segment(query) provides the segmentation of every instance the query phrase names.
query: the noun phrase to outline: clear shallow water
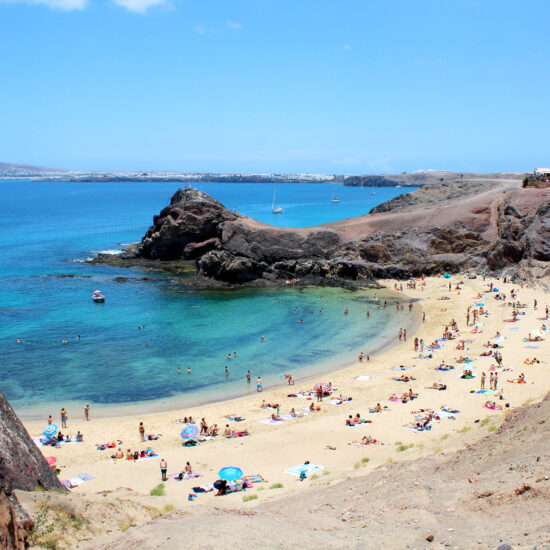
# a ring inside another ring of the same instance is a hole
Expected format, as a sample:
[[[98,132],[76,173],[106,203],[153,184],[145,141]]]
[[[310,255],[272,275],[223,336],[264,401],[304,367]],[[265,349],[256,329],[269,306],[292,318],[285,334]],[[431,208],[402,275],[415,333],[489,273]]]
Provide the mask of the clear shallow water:
[[[310,373],[342,356],[351,359],[361,350],[366,353],[382,344],[395,333],[394,326],[404,320],[391,308],[377,310],[372,304],[374,291],[356,292],[320,288],[252,289],[226,292],[200,292],[186,290],[167,281],[142,281],[140,271],[84,264],[81,260],[100,250],[120,248],[121,244],[139,240],[151,222],[152,216],[164,206],[179,185],[174,183],[56,183],[0,182],[0,344],[2,348],[0,389],[21,413],[49,402],[82,402],[116,404],[155,400],[181,395],[181,405],[198,397],[231,396],[246,392],[245,373],[250,368],[253,379],[260,374],[266,386],[277,381],[283,372]],[[262,184],[203,184],[199,186],[229,207],[266,222],[289,226],[309,226],[364,213],[377,203],[395,196],[405,189],[376,189],[374,198],[369,189],[337,188],[342,203],[331,204],[332,185],[279,185],[277,194],[286,213],[278,217],[270,214],[273,186]],[[99,305],[91,302],[91,292],[99,287],[107,297],[107,304]],[[236,351],[239,356],[228,362],[225,355]],[[127,282],[115,282],[116,276],[131,277]],[[228,378],[223,371],[226,363],[231,371]],[[364,316],[367,309],[371,311],[370,322]]]

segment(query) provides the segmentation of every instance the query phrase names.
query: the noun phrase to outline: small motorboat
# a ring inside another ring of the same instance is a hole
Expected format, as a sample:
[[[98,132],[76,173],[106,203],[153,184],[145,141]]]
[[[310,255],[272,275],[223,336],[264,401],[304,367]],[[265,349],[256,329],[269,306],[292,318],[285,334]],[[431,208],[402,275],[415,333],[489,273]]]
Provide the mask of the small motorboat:
[[[105,301],[105,297],[101,292],[100,290],[95,290],[92,295],[92,300],[96,303],[104,303]]]

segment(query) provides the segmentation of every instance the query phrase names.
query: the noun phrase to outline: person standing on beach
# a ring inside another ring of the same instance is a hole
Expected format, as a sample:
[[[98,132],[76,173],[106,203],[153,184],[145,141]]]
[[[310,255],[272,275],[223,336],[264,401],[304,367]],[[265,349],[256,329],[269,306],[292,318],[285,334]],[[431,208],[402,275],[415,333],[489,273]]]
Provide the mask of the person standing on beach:
[[[426,315],[424,311],[423,313],[423,317],[422,322],[424,323],[426,320]]]
[[[489,389],[493,390],[494,379],[494,375],[491,371],[490,375],[490,379],[489,384],[490,384]]]
[[[89,404],[85,406],[84,409],[85,420],[88,421],[89,421],[89,411],[90,407]]]
[[[403,331],[403,340],[406,341],[407,339],[407,332],[405,328]]]
[[[249,369],[246,374],[247,383],[249,384],[251,381],[251,374]]]
[[[48,425],[52,424],[53,422],[53,420],[52,415],[49,415],[48,419],[47,423],[48,421]]]
[[[496,392],[497,389],[498,383],[498,375],[495,371],[495,373],[493,381],[493,388]]]
[[[399,330],[398,337],[399,341],[402,341],[403,330],[401,327]]]
[[[143,422],[140,422],[139,425],[139,433],[141,441],[144,441],[145,439],[145,430]]]
[[[63,407],[60,414],[61,418],[62,429],[67,427],[67,422],[68,416],[66,411]]]
[[[418,349],[419,341],[418,337],[415,337],[414,344],[414,351],[416,352]]]
[[[359,362],[363,363],[361,362],[363,362],[363,358],[364,356],[362,352],[361,351],[358,357]]]
[[[166,472],[167,474],[167,462],[163,457],[160,462],[160,466],[162,481],[166,481],[167,479]]]
[[[480,385],[480,389],[485,389],[485,386],[486,376],[485,372],[482,372]]]
[[[262,381],[260,377],[258,376],[256,384],[257,384],[257,392],[262,392],[263,390],[262,385]]]

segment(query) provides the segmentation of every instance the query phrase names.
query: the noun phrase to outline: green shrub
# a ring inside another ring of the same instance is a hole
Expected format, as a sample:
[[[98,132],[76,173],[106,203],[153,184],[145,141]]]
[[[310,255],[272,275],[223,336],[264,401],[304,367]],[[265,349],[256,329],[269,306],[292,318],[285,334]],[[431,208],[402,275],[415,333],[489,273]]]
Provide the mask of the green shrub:
[[[498,430],[497,426],[493,425],[491,425],[488,427],[488,431],[490,432],[494,432]]]
[[[283,488],[283,484],[281,483],[275,483],[270,486],[270,489],[276,489]]]
[[[161,483],[157,485],[157,486],[150,490],[150,495],[153,496],[163,496],[165,493],[165,487],[164,483]]]
[[[243,502],[247,502],[253,500],[258,499],[258,495],[254,494],[250,495],[247,495],[243,496]]]
[[[365,457],[360,461],[364,464],[370,462],[370,458],[366,457]]]
[[[404,444],[399,445],[396,449],[397,452],[403,452],[413,447],[415,445],[411,443],[412,444],[406,445],[402,445]]]

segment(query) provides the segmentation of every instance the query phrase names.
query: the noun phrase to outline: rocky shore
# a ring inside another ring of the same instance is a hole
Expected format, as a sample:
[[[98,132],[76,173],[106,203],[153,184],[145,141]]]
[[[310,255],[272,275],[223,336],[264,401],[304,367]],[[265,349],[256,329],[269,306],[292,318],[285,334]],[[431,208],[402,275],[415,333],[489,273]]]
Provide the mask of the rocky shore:
[[[199,287],[215,287],[247,284],[257,286],[288,284],[298,280],[303,284],[342,286],[374,286],[379,278],[405,279],[425,274],[474,271],[522,277],[543,277],[550,272],[550,189],[521,189],[521,180],[487,182],[452,182],[430,185],[377,206],[368,215],[310,228],[275,228],[229,210],[209,195],[191,188],[177,190],[167,207],[162,210],[139,244],[131,246],[118,256],[99,255],[93,262],[150,268],[180,275],[196,269],[195,276],[186,278],[185,283]]]

